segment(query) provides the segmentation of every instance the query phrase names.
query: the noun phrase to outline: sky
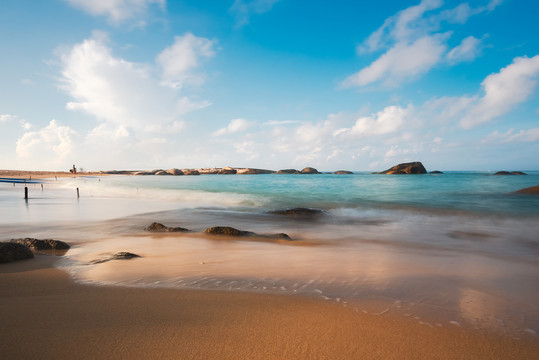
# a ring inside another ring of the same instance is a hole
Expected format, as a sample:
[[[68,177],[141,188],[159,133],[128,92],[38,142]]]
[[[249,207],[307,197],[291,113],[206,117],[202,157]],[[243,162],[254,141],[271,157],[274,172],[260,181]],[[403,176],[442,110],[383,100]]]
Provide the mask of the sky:
[[[41,170],[68,170],[73,164],[86,170],[224,167],[252,167],[274,169],[314,167],[320,170],[383,170],[398,163],[421,160],[428,170],[539,170],[539,27],[537,21],[539,2],[524,0],[360,0],[39,0],[1,0],[0,13],[0,169]]]

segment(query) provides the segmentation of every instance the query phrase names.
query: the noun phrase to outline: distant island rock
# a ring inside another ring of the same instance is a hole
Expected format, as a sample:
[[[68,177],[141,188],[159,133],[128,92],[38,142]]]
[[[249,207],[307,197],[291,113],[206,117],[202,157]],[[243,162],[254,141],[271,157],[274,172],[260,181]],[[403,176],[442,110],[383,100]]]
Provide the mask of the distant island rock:
[[[283,170],[279,170],[278,169],[277,174],[299,174],[300,172],[298,170],[294,169],[281,169]]]
[[[339,171],[335,171],[334,174],[339,174],[343,175],[352,174],[354,173],[350,171],[341,170],[337,170]]]
[[[510,171],[512,172],[506,171],[499,171],[493,174],[494,175],[527,175],[526,173],[519,171]]]
[[[320,174],[317,169],[311,167],[307,167],[301,170],[301,174]]]
[[[394,166],[389,169],[386,170],[379,173],[380,174],[426,174],[427,172],[425,168],[421,162],[411,162],[409,163],[402,163]]]
[[[535,186],[534,186],[521,189],[516,191],[515,193],[522,194],[535,195],[539,195],[539,185]]]
[[[160,223],[154,222],[147,227],[146,226],[144,230],[151,232],[189,232],[190,230],[180,227],[169,227],[162,224]]]
[[[436,171],[431,171],[430,174],[445,174],[441,171],[440,171],[434,170]]]
[[[22,260],[34,258],[33,252],[26,246],[22,244],[10,242],[0,242],[0,263],[7,263]]]

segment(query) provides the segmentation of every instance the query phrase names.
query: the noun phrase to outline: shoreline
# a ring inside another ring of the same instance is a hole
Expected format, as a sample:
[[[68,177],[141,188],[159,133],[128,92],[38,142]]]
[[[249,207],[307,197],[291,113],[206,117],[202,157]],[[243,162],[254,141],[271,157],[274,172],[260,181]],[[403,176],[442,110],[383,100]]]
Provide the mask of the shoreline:
[[[365,314],[343,306],[301,297],[221,291],[148,288],[86,285],[75,283],[65,271],[55,268],[56,257],[38,254],[34,260],[1,265],[0,270],[0,337],[10,346],[3,350],[4,357],[13,358],[80,358],[190,358],[205,359],[246,358],[259,359],[276,358],[319,359],[323,358],[340,359],[360,358],[365,359],[413,358],[474,359],[534,359],[539,352],[539,343],[534,339],[515,340],[511,337],[457,327],[432,328],[409,319],[390,314],[376,315]]]

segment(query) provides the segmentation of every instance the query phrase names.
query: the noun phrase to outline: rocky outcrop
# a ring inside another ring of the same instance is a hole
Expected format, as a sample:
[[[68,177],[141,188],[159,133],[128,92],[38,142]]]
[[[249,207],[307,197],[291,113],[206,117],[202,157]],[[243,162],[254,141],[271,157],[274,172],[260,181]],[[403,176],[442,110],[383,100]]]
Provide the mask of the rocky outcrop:
[[[426,174],[427,172],[425,168],[421,162],[411,162],[409,163],[402,163],[392,167],[391,168],[384,171],[380,172],[380,174]]]
[[[271,239],[278,239],[291,240],[289,236],[283,233],[267,235],[254,233],[254,232],[239,230],[235,228],[226,226],[218,226],[216,227],[207,228],[204,232],[208,234],[215,235],[227,236],[236,237],[249,237]]]
[[[499,171],[493,174],[494,175],[527,175],[526,173],[519,171],[511,171],[513,172],[505,171]]]
[[[534,186],[521,189],[516,191],[515,193],[521,194],[534,195],[539,195],[539,185],[535,186]]]
[[[281,169],[283,170],[279,170],[278,169],[277,174],[299,174],[300,172],[298,170],[294,169]]]
[[[198,170],[192,169],[184,169],[181,171],[185,174],[183,175],[200,175],[200,172]]]
[[[335,171],[334,174],[338,174],[343,175],[353,174],[354,173],[350,171],[340,170],[339,171]]]
[[[175,168],[166,170],[170,175],[178,176],[180,175],[184,175],[184,174],[180,169]]]
[[[129,252],[119,252],[108,258],[95,260],[90,262],[92,264],[98,264],[114,260],[129,260],[135,258],[140,258],[143,256]]]
[[[445,174],[441,171],[440,171],[434,170],[436,171],[431,171],[430,174]]]
[[[128,170],[110,170],[108,171],[104,171],[100,172],[103,174],[112,175],[130,175],[134,173],[134,171]]]
[[[155,175],[150,171],[139,171],[132,174],[135,175],[141,175],[139,176],[146,175]]]
[[[221,169],[217,172],[217,174],[224,175],[232,175],[237,173],[238,172],[234,169],[229,167],[225,167]]]
[[[156,172],[155,175],[172,175],[168,172],[163,170],[160,170]]]
[[[143,229],[150,232],[189,232],[189,230],[181,227],[168,227],[160,223],[154,222],[148,226]]]
[[[325,213],[323,210],[311,208],[292,208],[288,209],[269,211],[270,214],[290,217],[293,218],[305,220],[311,220],[316,219],[324,215]]]
[[[26,246],[22,244],[10,242],[0,242],[0,263],[5,263],[33,258],[34,256],[33,252]]]
[[[10,243],[16,243],[24,245],[29,248],[36,251],[47,250],[68,250],[70,247],[70,245],[62,241],[50,239],[46,239],[42,240],[33,238],[22,238],[18,239],[12,239]]]
[[[253,174],[251,175],[258,174],[270,174],[275,173],[274,171],[270,170],[261,169],[249,168],[242,168],[240,169],[235,169],[237,170],[237,174]]]
[[[301,174],[320,174],[317,169],[311,167],[307,167],[301,170]]]

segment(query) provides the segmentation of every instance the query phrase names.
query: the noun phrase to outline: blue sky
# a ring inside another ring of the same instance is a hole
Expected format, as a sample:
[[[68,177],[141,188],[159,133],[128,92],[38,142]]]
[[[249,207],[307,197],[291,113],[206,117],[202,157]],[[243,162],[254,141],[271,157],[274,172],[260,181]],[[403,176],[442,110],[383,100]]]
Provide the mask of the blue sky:
[[[382,170],[397,163],[420,160],[431,170],[535,170],[539,168],[539,51],[538,2],[521,0],[326,1],[272,0],[92,0],[3,0],[0,9],[0,169],[66,170],[73,164],[89,170],[171,168],[236,166],[274,169],[313,166],[321,170]]]

